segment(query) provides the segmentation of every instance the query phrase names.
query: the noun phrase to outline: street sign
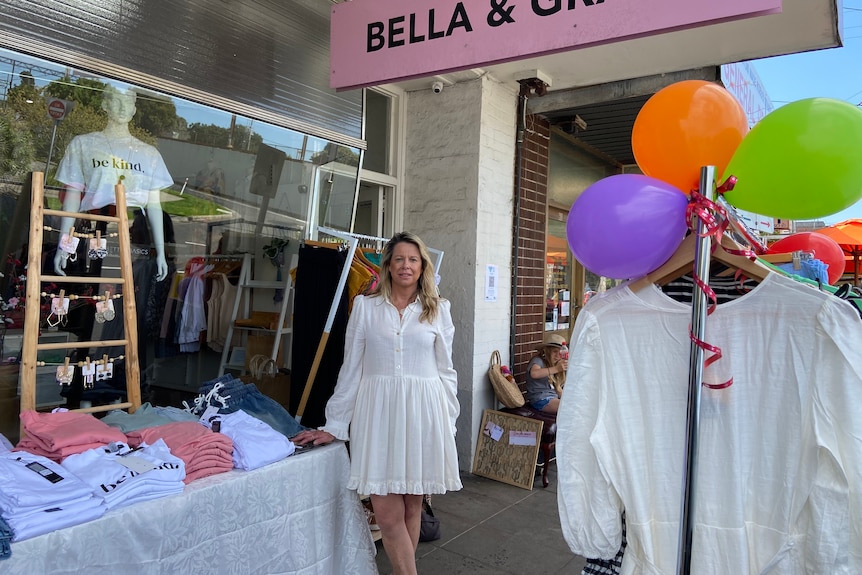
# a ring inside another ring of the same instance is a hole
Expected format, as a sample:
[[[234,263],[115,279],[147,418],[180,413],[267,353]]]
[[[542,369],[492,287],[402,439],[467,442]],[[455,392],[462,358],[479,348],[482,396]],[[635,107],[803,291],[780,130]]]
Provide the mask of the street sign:
[[[66,114],[70,112],[73,106],[73,102],[68,101],[56,98],[48,99],[47,106],[48,114],[50,118],[56,121],[64,120]]]

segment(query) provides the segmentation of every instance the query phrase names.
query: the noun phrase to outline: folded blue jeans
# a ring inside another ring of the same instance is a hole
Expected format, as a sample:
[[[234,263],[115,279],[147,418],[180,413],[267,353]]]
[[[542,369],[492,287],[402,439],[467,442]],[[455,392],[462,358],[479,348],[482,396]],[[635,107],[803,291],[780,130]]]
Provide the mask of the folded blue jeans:
[[[220,390],[220,395],[226,400],[228,407],[219,407],[219,413],[231,413],[241,410],[268,424],[274,429],[289,438],[304,430],[308,429],[300,424],[284,407],[273,399],[265,395],[253,384],[245,384],[239,387],[230,387],[226,389]]]
[[[11,541],[13,537],[13,532],[6,522],[0,516],[0,560],[7,559],[11,556]]]
[[[226,388],[239,386],[243,385],[242,381],[230,373],[226,373],[219,377],[202,383],[198,391],[199,394],[205,394],[212,390],[215,385],[221,383]]]

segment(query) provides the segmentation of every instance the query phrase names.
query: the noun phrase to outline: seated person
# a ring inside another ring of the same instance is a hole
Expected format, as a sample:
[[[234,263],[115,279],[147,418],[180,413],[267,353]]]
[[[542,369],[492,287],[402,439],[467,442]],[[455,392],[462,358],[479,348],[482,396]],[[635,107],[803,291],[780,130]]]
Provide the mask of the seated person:
[[[561,335],[554,334],[546,335],[541,346],[537,349],[537,353],[529,362],[526,375],[526,403],[535,410],[556,414],[558,410],[560,399],[568,365],[568,360],[561,357],[561,349],[565,342]]]

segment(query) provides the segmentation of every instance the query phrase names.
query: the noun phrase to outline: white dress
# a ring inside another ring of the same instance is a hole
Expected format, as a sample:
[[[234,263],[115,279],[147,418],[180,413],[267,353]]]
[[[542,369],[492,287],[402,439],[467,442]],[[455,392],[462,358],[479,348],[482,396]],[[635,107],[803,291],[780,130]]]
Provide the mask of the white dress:
[[[706,342],[721,348],[724,356],[704,370],[704,381],[721,382],[732,376],[733,384],[725,389],[702,389],[690,572],[700,575],[860,575],[862,569],[862,322],[854,308],[839,298],[772,273],[754,289],[738,299],[719,305],[706,321]],[[634,293],[625,285],[593,297],[576,319],[565,394],[557,418],[558,504],[563,535],[574,553],[588,557],[613,558],[621,542],[620,512],[625,509],[627,544],[621,570],[622,575],[668,575],[676,572],[688,391],[690,306],[673,300],[652,285]]]
[[[408,305],[401,317],[393,304],[381,297],[356,296],[347,328],[344,360],[333,395],[326,405],[326,425],[321,428],[338,438],[350,440],[351,468],[348,487],[364,494],[438,494],[461,488],[455,439],[456,421],[460,408],[457,398],[457,376],[451,360],[454,329],[448,300],[440,300],[437,317],[433,323],[418,320],[423,308],[418,300]]]

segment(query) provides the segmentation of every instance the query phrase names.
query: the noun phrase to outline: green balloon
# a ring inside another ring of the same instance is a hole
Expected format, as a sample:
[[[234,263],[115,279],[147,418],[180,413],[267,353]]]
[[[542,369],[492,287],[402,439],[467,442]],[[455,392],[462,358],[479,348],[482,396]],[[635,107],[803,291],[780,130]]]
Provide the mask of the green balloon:
[[[737,208],[773,217],[791,219],[813,219],[831,215],[850,206],[862,198],[862,110],[846,102],[824,98],[813,98],[794,102],[778,108],[766,116],[745,136],[734,154],[721,179],[735,176],[738,180],[734,188],[723,196]]]

